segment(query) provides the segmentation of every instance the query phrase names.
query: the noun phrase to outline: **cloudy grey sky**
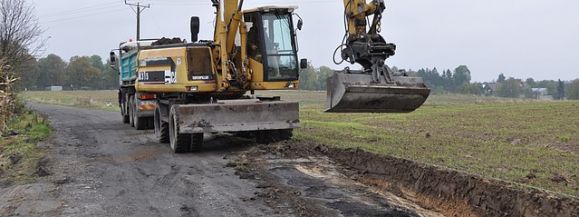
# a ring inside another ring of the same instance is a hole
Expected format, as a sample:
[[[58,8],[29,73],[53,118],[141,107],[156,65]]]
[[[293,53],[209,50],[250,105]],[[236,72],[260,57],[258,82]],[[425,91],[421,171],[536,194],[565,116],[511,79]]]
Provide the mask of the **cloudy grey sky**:
[[[389,64],[404,68],[416,69],[425,67],[442,69],[453,68],[461,64],[468,65],[475,81],[487,81],[495,79],[499,73],[519,78],[554,79],[572,80],[579,77],[579,0],[484,0],[476,1],[454,0],[387,0],[387,11],[383,19],[382,33],[389,41],[398,44],[398,54],[389,60]],[[132,10],[123,4],[123,0],[28,0],[34,4],[42,25],[46,30],[45,36],[50,38],[45,54],[54,53],[67,59],[75,55],[89,55],[96,54],[106,57],[109,50],[118,46],[119,42],[135,38],[135,16]],[[299,34],[300,56],[309,59],[317,66],[325,65],[338,69],[344,66],[334,66],[331,59],[333,51],[343,37],[342,0],[246,0],[246,8],[258,5],[275,4],[299,6],[298,12],[305,21],[304,29]],[[200,37],[204,39],[212,39],[213,10],[209,0],[141,0],[152,6],[142,14],[142,38],[154,38],[163,36],[189,38],[188,18],[193,15],[200,16],[202,25]]]

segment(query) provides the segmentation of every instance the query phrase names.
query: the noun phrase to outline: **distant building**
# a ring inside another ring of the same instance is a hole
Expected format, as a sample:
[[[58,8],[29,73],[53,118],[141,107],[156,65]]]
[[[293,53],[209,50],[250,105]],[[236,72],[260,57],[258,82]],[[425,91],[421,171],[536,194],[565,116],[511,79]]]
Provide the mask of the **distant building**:
[[[490,83],[483,83],[483,89],[485,94],[488,95],[493,95],[497,92],[498,86],[498,84],[494,82]]]
[[[550,100],[554,98],[550,95],[549,96],[548,89],[546,88],[531,88],[532,94],[533,92],[533,96],[535,99],[539,99]]]
[[[61,86],[50,86],[46,88],[46,90],[51,91],[63,91],[63,87]]]

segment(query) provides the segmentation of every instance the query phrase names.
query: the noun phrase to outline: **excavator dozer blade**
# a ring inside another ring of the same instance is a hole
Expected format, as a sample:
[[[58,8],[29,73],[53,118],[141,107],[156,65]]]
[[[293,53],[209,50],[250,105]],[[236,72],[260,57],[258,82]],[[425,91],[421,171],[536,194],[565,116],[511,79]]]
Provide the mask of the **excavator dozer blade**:
[[[177,110],[180,133],[188,134],[197,133],[236,132],[287,129],[299,128],[299,105],[297,102],[275,101],[243,100],[224,100],[214,104],[199,104],[179,105]]]
[[[381,84],[372,83],[371,75],[365,74],[349,74],[338,72],[328,78],[327,89],[327,108],[326,112],[347,113],[407,113],[415,110],[425,103],[431,91],[424,84],[422,78],[416,77],[411,77],[395,76],[392,84],[385,83]]]

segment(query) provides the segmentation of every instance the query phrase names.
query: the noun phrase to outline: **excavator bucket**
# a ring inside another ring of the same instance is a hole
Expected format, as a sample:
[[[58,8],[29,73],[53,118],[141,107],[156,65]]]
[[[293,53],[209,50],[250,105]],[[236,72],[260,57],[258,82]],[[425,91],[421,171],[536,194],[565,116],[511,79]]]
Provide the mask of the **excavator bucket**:
[[[427,99],[431,91],[426,87],[421,77],[394,76],[391,83],[376,83],[372,82],[372,75],[366,74],[350,74],[339,71],[332,76],[328,78],[327,87],[327,108],[326,112],[347,113],[361,113],[365,112],[372,113],[405,113],[414,111],[422,105]]]

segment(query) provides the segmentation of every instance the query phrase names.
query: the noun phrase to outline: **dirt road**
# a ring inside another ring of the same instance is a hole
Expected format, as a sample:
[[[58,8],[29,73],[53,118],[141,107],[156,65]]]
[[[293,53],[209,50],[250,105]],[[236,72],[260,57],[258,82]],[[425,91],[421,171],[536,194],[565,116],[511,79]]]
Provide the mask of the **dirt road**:
[[[264,181],[254,177],[246,177],[228,166],[233,158],[252,146],[252,142],[225,136],[207,139],[207,146],[201,154],[173,154],[167,145],[157,143],[150,131],[137,131],[121,123],[119,114],[108,112],[39,104],[34,104],[30,106],[48,117],[55,131],[53,137],[39,145],[48,149],[47,159],[42,162],[49,174],[32,184],[0,188],[0,216],[289,216],[293,215],[350,216],[418,216],[415,212],[396,208],[386,203],[382,195],[374,194],[360,186],[322,175],[314,168],[299,166],[300,162],[286,162],[279,159],[270,161],[267,170],[258,177],[271,177],[286,190],[278,192],[296,192],[293,196],[277,195],[278,189],[271,189],[271,183],[264,187]],[[292,201],[319,208],[316,213],[300,212]]]

